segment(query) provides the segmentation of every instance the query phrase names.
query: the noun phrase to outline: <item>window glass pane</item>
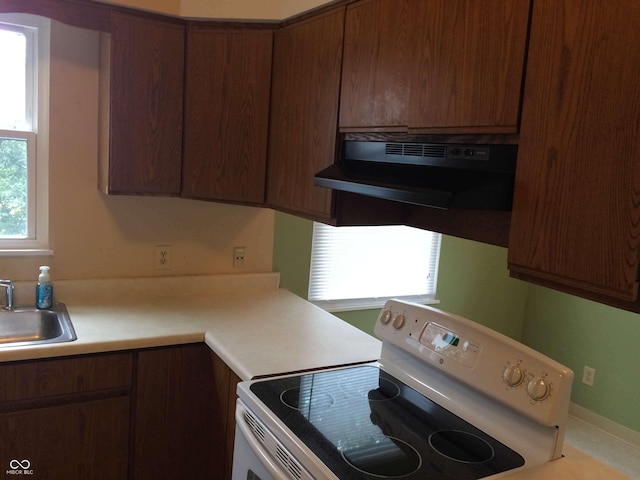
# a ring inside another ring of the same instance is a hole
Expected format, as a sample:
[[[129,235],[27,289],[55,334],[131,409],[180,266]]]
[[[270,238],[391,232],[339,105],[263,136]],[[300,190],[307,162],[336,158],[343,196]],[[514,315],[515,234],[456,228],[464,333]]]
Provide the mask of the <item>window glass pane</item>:
[[[439,255],[440,235],[429,231],[403,226],[345,227],[338,228],[316,223],[314,226],[309,293],[309,300],[318,302],[348,299],[365,299],[412,296],[434,296]]]
[[[30,128],[27,118],[26,85],[27,39],[23,33],[18,32],[3,28],[3,24],[0,24],[0,65],[2,65],[2,75],[0,75],[0,129],[16,129],[25,130]]]
[[[27,214],[28,210],[27,199],[27,140],[0,137],[0,238],[23,238],[27,236]]]

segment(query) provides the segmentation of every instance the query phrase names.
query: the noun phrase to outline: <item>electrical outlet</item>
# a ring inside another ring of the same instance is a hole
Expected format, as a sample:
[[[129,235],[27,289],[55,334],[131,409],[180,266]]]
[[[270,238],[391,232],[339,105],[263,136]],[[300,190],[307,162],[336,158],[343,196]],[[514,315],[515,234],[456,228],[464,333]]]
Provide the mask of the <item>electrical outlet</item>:
[[[243,247],[234,247],[233,252],[233,268],[244,268],[245,256],[245,248]]]
[[[595,369],[591,367],[587,366],[584,366],[582,381],[582,383],[583,383],[589,386],[593,386],[594,384],[595,373]]]
[[[171,269],[171,245],[160,245],[155,247],[155,270],[166,270]]]

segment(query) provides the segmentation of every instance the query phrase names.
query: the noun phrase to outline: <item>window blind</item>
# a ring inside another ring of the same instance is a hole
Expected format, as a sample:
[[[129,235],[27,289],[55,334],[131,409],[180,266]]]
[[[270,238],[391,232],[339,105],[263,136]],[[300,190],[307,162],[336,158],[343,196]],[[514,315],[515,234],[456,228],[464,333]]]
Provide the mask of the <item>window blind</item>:
[[[389,298],[399,298],[424,303],[435,303],[435,296],[441,234],[405,226],[334,227],[315,222],[314,226],[308,299],[314,303],[330,311],[380,307]]]

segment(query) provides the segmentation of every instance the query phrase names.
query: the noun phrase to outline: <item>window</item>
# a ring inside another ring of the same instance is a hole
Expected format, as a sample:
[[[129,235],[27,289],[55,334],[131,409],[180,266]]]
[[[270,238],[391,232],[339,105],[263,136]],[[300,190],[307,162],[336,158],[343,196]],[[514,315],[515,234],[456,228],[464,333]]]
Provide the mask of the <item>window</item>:
[[[31,253],[36,254],[49,253],[48,248],[48,155],[47,132],[48,110],[49,20],[31,15],[0,14],[0,63],[2,70],[0,77],[0,251],[3,255]]]
[[[436,303],[435,294],[441,234],[405,226],[337,227],[314,223],[309,292],[309,300],[329,311],[350,310],[381,307],[388,298],[398,298],[423,303]]]

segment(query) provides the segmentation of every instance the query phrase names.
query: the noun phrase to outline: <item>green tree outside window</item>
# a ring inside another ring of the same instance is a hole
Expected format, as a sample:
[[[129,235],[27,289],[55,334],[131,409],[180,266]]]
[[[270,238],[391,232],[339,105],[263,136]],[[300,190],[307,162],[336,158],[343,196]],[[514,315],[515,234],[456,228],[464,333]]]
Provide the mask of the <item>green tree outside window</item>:
[[[27,233],[27,141],[23,139],[0,138],[0,237],[26,237]]]

